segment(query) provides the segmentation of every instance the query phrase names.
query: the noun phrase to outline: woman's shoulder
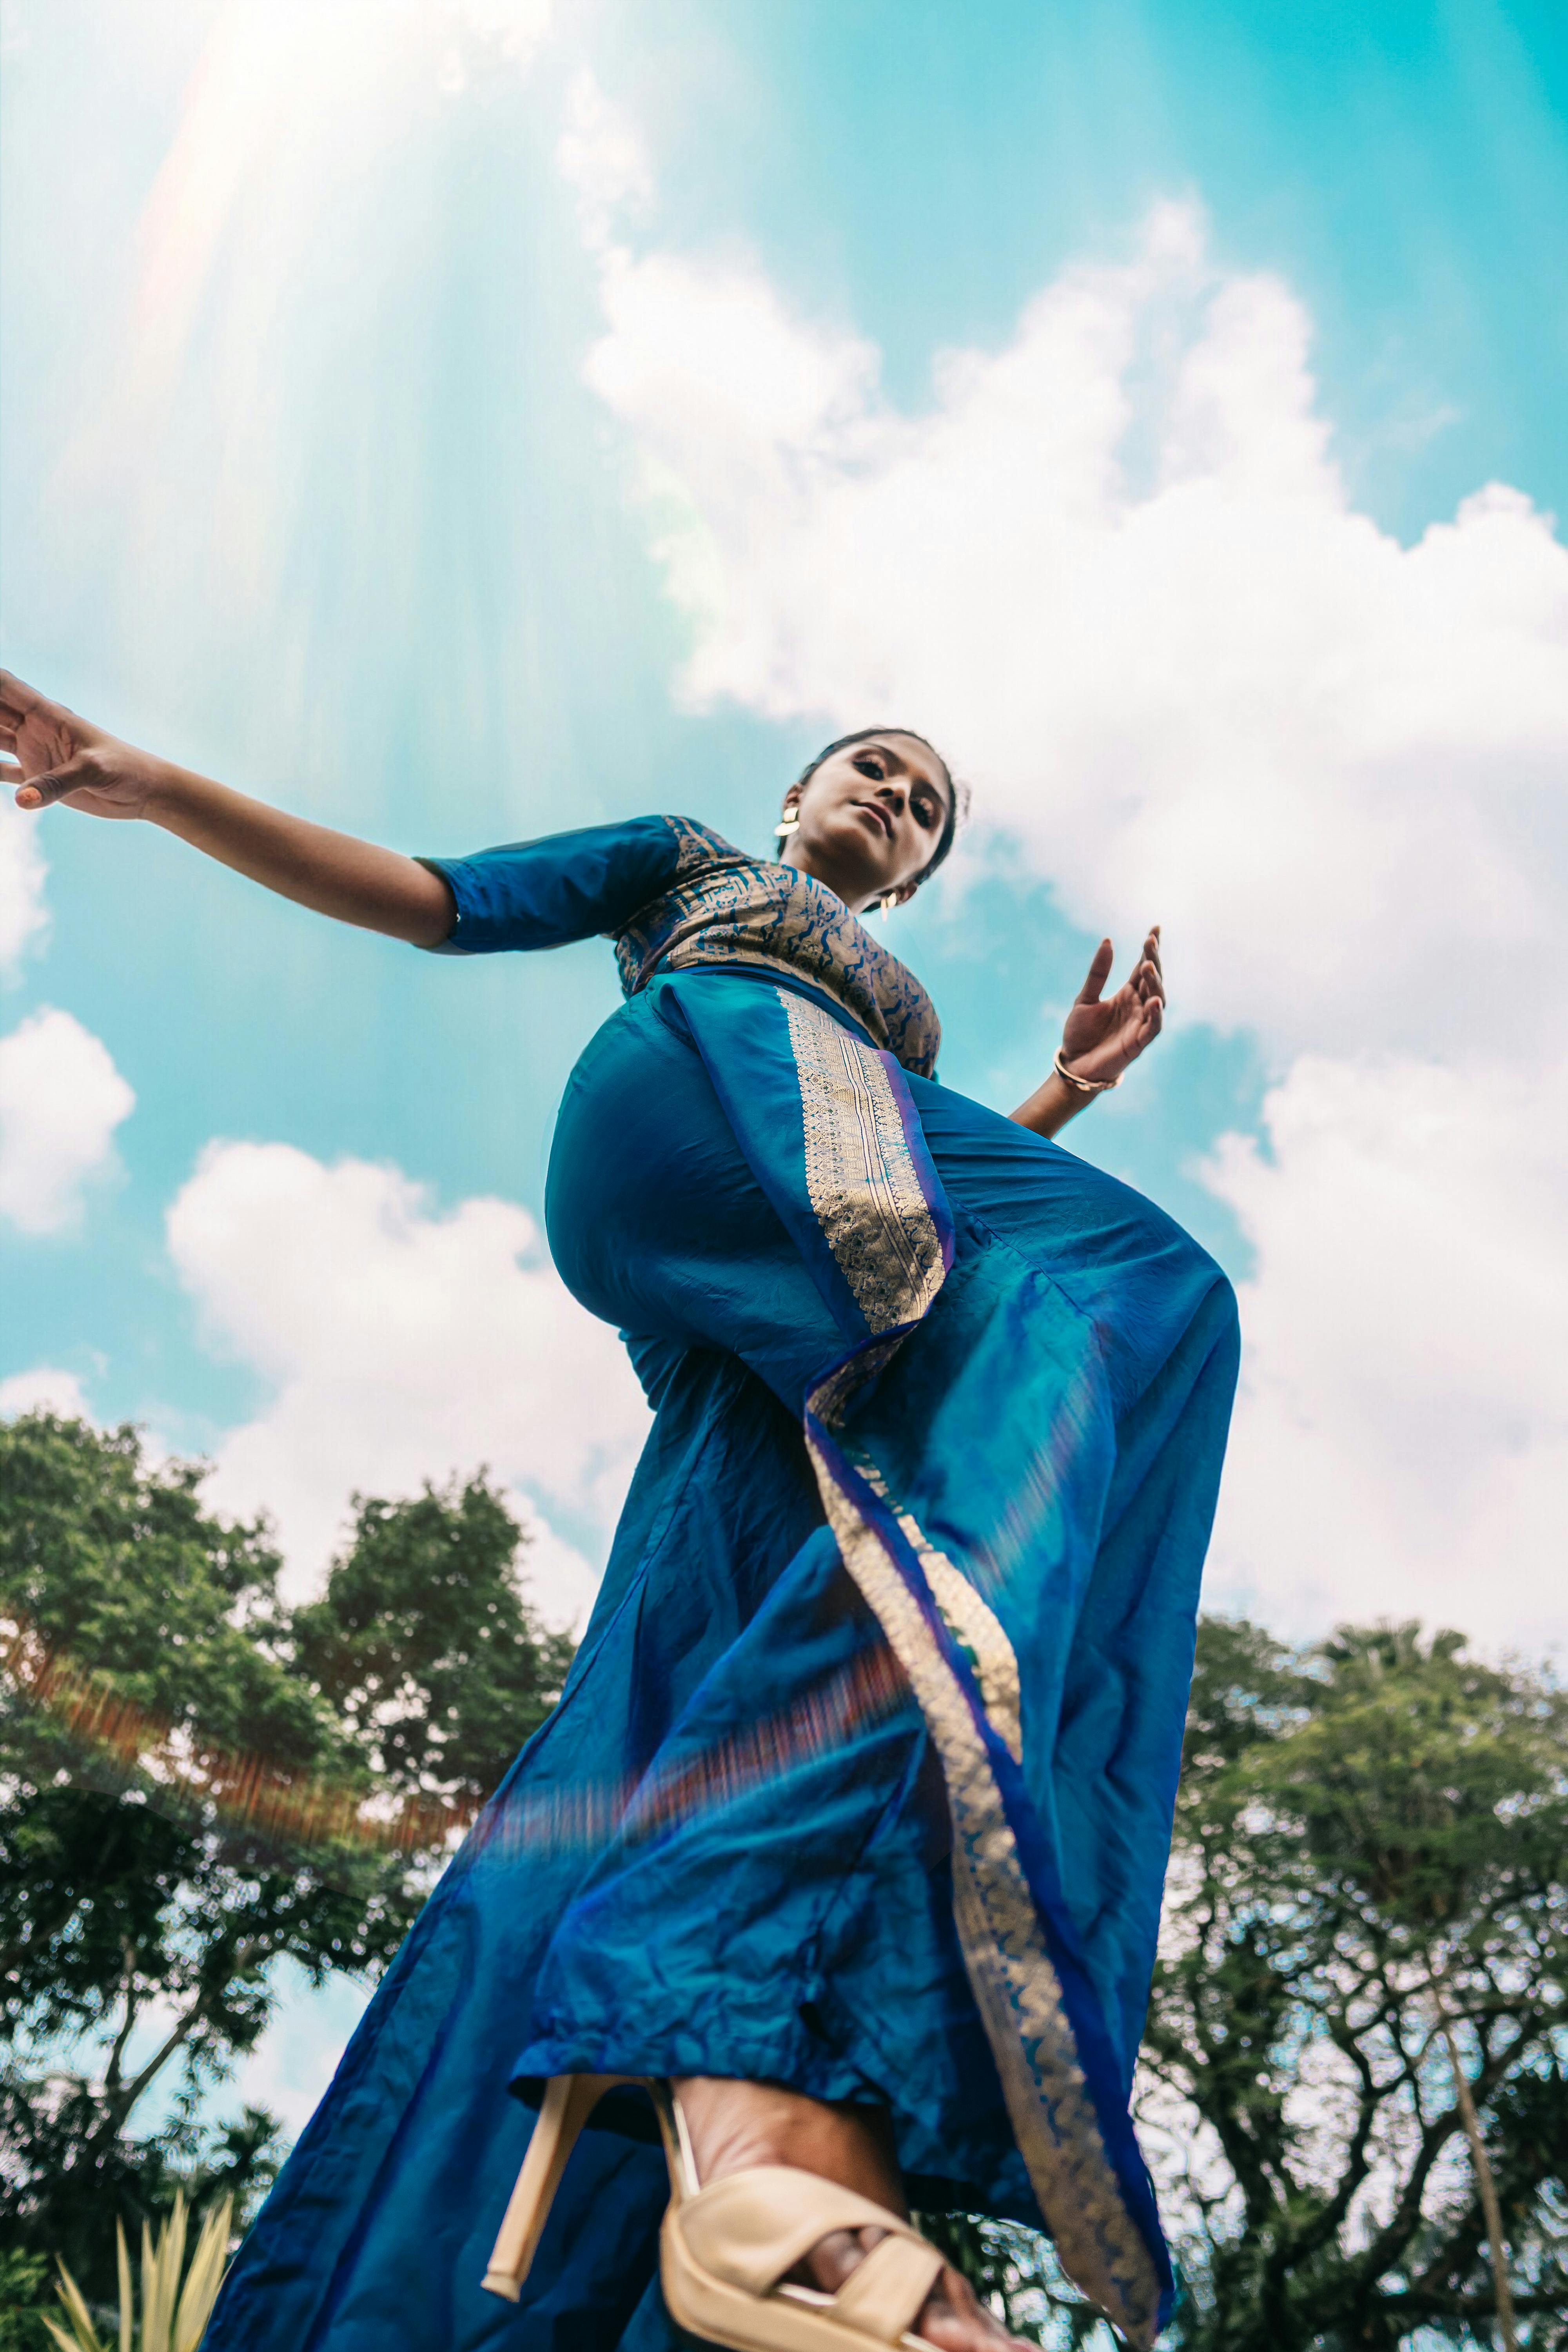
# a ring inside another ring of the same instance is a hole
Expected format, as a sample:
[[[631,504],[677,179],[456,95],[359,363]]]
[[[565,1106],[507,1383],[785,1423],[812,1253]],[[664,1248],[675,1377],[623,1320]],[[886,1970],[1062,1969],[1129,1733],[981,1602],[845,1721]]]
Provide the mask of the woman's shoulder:
[[[655,821],[668,829],[677,845],[677,875],[681,877],[704,866],[739,866],[763,865],[766,861],[730,842],[714,829],[689,816],[666,813]]]

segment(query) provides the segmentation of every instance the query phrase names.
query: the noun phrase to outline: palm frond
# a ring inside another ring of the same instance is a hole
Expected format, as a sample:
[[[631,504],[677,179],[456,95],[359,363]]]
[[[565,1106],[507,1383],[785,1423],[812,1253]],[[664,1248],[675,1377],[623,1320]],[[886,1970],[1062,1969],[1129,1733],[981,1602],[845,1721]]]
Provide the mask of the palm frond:
[[[62,2261],[58,2263],[60,2274],[55,2289],[70,2322],[70,2333],[67,2333],[53,2317],[46,2315],[43,2323],[61,2352],[108,2352],[98,2334],[86,2302],[71,2273]]]
[[[133,2312],[132,2283],[129,2253],[122,2221],[116,2219],[117,2273],[119,2298],[119,2333],[118,2352],[132,2352]]]
[[[206,2213],[191,2260],[175,2316],[172,2352],[197,2352],[224,2277],[234,2201],[230,2196]]]
[[[188,2221],[184,2193],[176,2193],[173,2210],[154,2238],[144,2223],[141,2249],[141,2325],[137,2330],[132,2263],[122,2225],[117,2222],[116,2242],[119,2301],[118,2352],[197,2352],[223,2282],[234,2204],[231,2195],[209,2210],[204,2220],[187,2269],[184,2262]],[[62,2261],[57,2292],[69,2323],[69,2330],[47,2315],[43,2322],[58,2352],[110,2352],[98,2333],[88,2304]]]

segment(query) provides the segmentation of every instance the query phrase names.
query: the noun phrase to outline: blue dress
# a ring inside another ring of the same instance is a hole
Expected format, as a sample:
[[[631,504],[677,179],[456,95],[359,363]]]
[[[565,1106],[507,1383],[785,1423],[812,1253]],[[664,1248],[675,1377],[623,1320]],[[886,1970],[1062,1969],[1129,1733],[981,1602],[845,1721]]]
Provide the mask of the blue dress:
[[[574,2071],[758,2078],[886,2110],[915,2206],[1011,2216],[1049,2230],[1066,2270],[1134,2345],[1149,2346],[1170,2311],[1171,2269],[1128,2105],[1154,1953],[1205,1548],[1236,1370],[1235,1301],[1218,1267],[1161,1211],[1064,1150],[933,1082],[940,1032],[929,999],[825,886],[676,818],[654,817],[439,862],[458,909],[447,952],[543,948],[602,932],[614,938],[628,1000],[590,1043],[569,1082],[550,1161],[545,1219],[557,1267],[581,1302],[621,1328],[655,1412],[598,1600],[557,1710],[522,1752],[406,1939],[239,2255],[206,2339],[208,2352],[666,2352],[679,2342],[658,2295],[656,2236],[667,2190],[645,2100],[616,2093],[577,2148],[519,2306],[479,2285],[546,2076]]]

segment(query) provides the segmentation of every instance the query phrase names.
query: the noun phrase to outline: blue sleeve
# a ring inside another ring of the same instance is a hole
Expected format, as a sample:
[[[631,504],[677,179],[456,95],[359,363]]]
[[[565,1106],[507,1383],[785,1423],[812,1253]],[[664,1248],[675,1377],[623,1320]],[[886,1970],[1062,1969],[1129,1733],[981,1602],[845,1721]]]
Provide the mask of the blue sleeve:
[[[453,929],[434,952],[454,954],[545,949],[620,930],[640,908],[672,887],[696,828],[664,816],[650,816],[493,847],[465,858],[419,860],[447,881],[456,908]]]

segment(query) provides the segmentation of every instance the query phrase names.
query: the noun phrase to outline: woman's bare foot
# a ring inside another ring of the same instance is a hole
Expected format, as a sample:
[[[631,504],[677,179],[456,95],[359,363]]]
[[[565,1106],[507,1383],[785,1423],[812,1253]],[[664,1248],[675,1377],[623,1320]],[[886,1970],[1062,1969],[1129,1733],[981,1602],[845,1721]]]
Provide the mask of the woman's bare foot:
[[[720,2078],[692,2077],[675,2084],[689,2126],[699,2181],[704,2184],[754,2165],[791,2165],[856,2190],[904,2218],[908,2210],[886,2119],[879,2111],[858,2105],[829,2105],[775,2086]],[[914,2330],[942,2352],[1027,2352],[977,2300],[965,2279],[947,2267],[921,2314]],[[835,2293],[877,2242],[878,2231],[838,2231],[821,2241],[802,2266],[802,2282]]]

